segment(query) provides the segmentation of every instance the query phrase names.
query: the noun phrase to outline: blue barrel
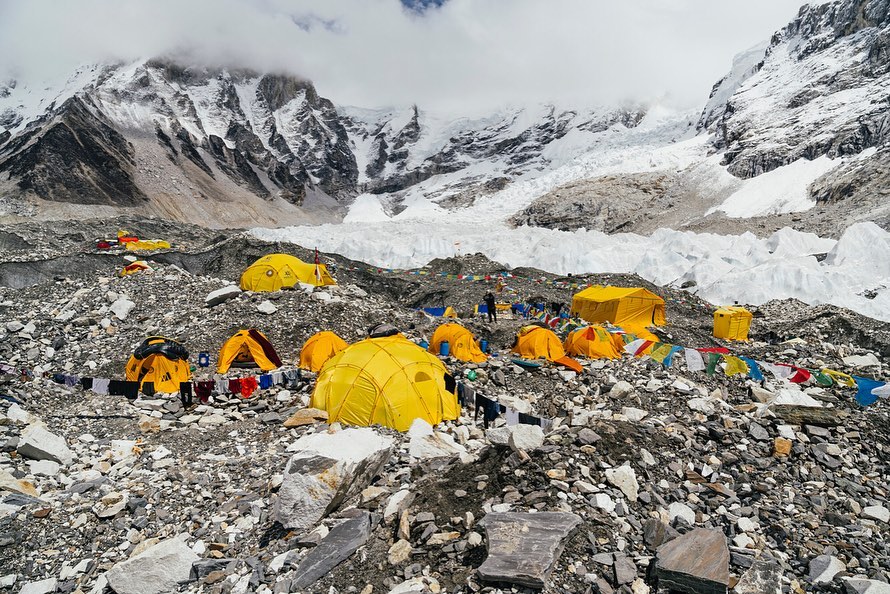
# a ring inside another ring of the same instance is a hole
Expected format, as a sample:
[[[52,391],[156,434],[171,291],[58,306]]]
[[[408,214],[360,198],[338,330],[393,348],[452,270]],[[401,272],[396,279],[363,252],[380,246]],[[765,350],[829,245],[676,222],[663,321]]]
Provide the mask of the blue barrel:
[[[485,354],[488,350],[488,341],[484,339],[482,339],[479,344],[480,348],[480,350]]]
[[[429,347],[429,343],[425,340],[421,340],[419,344],[419,346],[423,348],[423,349],[427,349]]]
[[[450,346],[448,342],[443,340],[440,344],[439,354],[442,356],[448,356],[450,351]]]

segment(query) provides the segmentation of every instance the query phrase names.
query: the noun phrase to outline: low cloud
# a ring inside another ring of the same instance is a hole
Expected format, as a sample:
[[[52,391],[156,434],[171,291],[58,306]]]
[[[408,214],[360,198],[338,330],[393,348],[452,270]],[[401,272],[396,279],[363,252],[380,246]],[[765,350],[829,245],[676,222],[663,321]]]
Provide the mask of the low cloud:
[[[285,71],[314,80],[320,93],[339,103],[370,107],[416,103],[424,107],[471,111],[507,104],[550,101],[572,106],[658,99],[681,108],[703,105],[712,84],[728,71],[733,55],[767,38],[795,16],[800,0],[749,0],[743,4],[703,0],[453,0],[419,11],[406,8],[397,0],[83,0],[70,3],[51,0],[0,0],[0,69],[22,78],[60,77],[82,63],[167,56],[198,64],[243,66],[263,71]]]

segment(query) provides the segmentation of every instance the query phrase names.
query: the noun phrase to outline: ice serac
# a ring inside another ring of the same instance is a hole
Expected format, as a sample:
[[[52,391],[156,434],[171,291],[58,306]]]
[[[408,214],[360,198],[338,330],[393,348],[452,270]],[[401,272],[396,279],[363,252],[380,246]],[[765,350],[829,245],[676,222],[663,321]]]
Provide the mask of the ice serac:
[[[163,594],[178,591],[180,582],[189,581],[193,562],[200,558],[182,541],[176,538],[172,538],[157,543],[136,556],[117,564],[105,574],[109,584],[116,594]]]
[[[659,587],[670,590],[700,594],[726,594],[729,582],[729,564],[730,556],[724,535],[720,530],[695,529],[660,546],[656,553],[656,573]]]
[[[316,433],[302,437],[289,447],[288,451],[295,452],[286,465],[274,512],[276,520],[288,529],[307,530],[350,498],[363,490],[391,456],[394,446],[392,439],[368,428],[350,428],[331,433]]]
[[[479,523],[485,530],[488,542],[488,557],[478,569],[478,574],[483,581],[494,583],[506,583],[540,589],[545,587],[563,549],[565,540],[582,521],[580,517],[573,513],[552,512],[532,513],[509,512],[505,513],[489,513]]]

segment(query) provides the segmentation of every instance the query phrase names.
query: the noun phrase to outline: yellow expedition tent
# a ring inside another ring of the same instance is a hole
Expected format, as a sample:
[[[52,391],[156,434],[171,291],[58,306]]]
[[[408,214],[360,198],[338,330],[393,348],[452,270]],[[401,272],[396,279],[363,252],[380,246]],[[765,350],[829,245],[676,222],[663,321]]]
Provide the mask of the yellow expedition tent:
[[[190,367],[188,361],[188,352],[182,344],[174,340],[158,336],[153,336],[144,340],[131,356],[126,366],[125,376],[127,381],[135,381],[140,383],[140,390],[144,383],[152,382],[156,392],[169,393],[179,393],[181,382],[188,382],[191,377]]]
[[[606,286],[592,286],[574,295],[572,303],[571,313],[591,323],[609,322],[626,330],[646,327],[652,325],[660,326],[665,324],[665,303],[663,298],[641,287],[629,288]]]
[[[440,360],[401,335],[397,335],[378,338],[369,338],[351,345],[330,359],[321,370],[311,400],[311,406],[329,412],[329,422],[339,421],[347,424],[363,426],[379,424],[405,432],[416,418],[421,418],[434,425],[446,420],[453,420],[459,418],[460,410],[456,396],[445,388],[446,369]]]
[[[327,270],[326,265],[307,263],[293,256],[285,254],[269,254],[259,259],[246,269],[240,278],[240,289],[258,292],[270,292],[292,287],[298,282],[318,286],[336,285],[336,283]]]
[[[613,335],[601,326],[587,326],[571,331],[564,342],[564,348],[569,355],[582,356],[592,359],[606,358],[611,359],[621,358],[622,354],[623,341],[619,335]]]
[[[226,373],[231,366],[242,367],[257,367],[264,371],[268,371],[280,367],[282,363],[275,350],[264,334],[255,329],[249,329],[239,331],[226,341],[221,348],[218,361],[218,373]]]
[[[753,317],[752,313],[743,307],[735,306],[726,306],[715,310],[714,317],[713,337],[722,338],[732,340],[747,340],[751,322]]]
[[[577,372],[583,371],[581,365],[576,361],[567,356],[561,341],[555,333],[549,329],[534,325],[530,325],[522,328],[518,334],[511,351],[525,358],[536,359],[542,358],[567,367]]]
[[[341,351],[347,348],[348,344],[334,332],[328,331],[323,331],[315,334],[308,339],[304,344],[301,350],[299,364],[300,368],[309,370],[317,373],[328,360]]]
[[[466,328],[458,324],[448,323],[438,326],[433,335],[428,350],[435,355],[439,353],[442,342],[449,342],[449,355],[463,361],[477,363],[486,361],[487,357],[480,349],[472,333]]]

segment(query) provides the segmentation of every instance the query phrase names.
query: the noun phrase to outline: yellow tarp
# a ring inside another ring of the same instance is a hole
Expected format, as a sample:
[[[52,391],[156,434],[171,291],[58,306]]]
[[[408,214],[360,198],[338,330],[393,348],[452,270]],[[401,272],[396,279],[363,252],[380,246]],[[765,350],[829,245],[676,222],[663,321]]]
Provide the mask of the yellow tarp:
[[[220,351],[218,362],[218,373],[226,373],[233,364],[244,366],[257,367],[264,371],[268,371],[279,367],[283,364],[274,349],[264,334],[254,329],[241,330],[234,335],[224,343]]]
[[[421,418],[434,425],[446,420],[453,420],[459,418],[460,410],[456,396],[445,389],[446,368],[440,360],[401,335],[365,339],[348,347],[329,360],[323,367],[319,375],[310,406],[329,412],[329,422],[339,421],[347,424],[363,426],[379,424],[405,432],[416,418]]]
[[[298,282],[318,286],[335,285],[336,283],[327,270],[326,266],[322,264],[317,265],[304,262],[298,258],[285,254],[270,254],[259,259],[246,269],[240,278],[240,289],[258,292],[270,292],[292,287]]]
[[[512,351],[522,357],[533,359],[542,358],[552,361],[558,360],[566,356],[562,343],[553,331],[533,325],[522,328],[518,334]]]
[[[713,336],[717,338],[722,338],[730,340],[747,340],[750,327],[753,316],[749,311],[742,307],[734,306],[728,306],[717,309],[714,314],[714,319]]]
[[[661,297],[643,288],[627,288],[607,286],[592,286],[574,295],[572,303],[571,313],[591,323],[609,322],[615,325],[623,327],[627,330],[627,326],[640,327],[665,324],[665,303]]]
[[[137,240],[139,241],[127,242],[125,245],[127,250],[141,250],[145,251],[149,250],[166,249],[171,248],[171,244],[169,242],[162,240]]]
[[[341,351],[347,348],[348,344],[334,332],[327,331],[323,331],[315,334],[306,341],[301,350],[299,364],[300,368],[309,370],[317,373],[329,359]]]
[[[442,342],[449,342],[449,355],[463,361],[478,363],[486,361],[487,357],[480,349],[471,332],[467,329],[457,324],[450,323],[440,325],[433,334],[428,350],[435,355],[439,353]]]
[[[618,336],[622,348],[617,347],[612,334],[600,326],[589,326],[573,330],[567,337],[563,345],[566,352],[570,355],[587,357],[591,359],[606,358],[613,359],[620,358],[622,354],[623,342]]]

